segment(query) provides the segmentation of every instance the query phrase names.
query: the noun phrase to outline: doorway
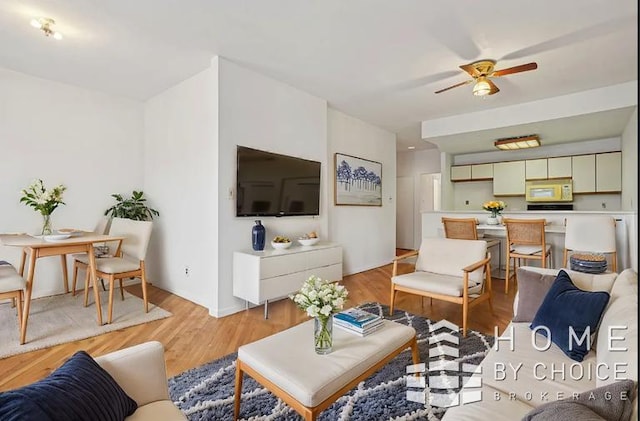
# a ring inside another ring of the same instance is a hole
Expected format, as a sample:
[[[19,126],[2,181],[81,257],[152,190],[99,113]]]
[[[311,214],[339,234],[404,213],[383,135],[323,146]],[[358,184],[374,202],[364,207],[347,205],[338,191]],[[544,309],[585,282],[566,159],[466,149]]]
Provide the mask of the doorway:
[[[403,249],[413,249],[414,247],[414,184],[414,177],[397,177],[397,187],[396,194],[397,198],[396,207],[396,248]]]

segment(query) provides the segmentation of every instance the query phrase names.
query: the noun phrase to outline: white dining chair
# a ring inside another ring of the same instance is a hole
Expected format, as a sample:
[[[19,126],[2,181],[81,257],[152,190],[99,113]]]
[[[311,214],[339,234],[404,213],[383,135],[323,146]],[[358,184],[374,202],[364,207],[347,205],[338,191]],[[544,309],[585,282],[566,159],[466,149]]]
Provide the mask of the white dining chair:
[[[73,264],[72,296],[76,296],[76,291],[78,272],[80,268],[86,270],[88,266],[88,259],[85,253],[72,254]],[[111,221],[111,218],[104,216],[99,219],[94,228],[93,232],[96,234],[108,234]],[[117,243],[109,245],[105,244],[104,246],[111,247],[117,246]],[[104,289],[104,283],[103,286]]]
[[[565,240],[563,258],[563,267],[567,267],[569,256],[575,252],[582,252],[595,253],[609,255],[610,267],[612,272],[617,272],[616,226],[615,220],[612,216],[595,215],[591,216],[579,216],[566,218],[565,223]]]
[[[148,311],[147,282],[145,268],[145,259],[153,226],[151,221],[139,221],[121,218],[113,218],[109,234],[115,236],[124,237],[116,251],[114,257],[96,259],[96,277],[108,280],[109,286],[108,323],[112,323],[114,282],[118,279],[120,288],[122,301],[124,300],[123,279],[139,277],[141,281],[145,313]],[[89,276],[85,280],[84,305],[88,305]]]

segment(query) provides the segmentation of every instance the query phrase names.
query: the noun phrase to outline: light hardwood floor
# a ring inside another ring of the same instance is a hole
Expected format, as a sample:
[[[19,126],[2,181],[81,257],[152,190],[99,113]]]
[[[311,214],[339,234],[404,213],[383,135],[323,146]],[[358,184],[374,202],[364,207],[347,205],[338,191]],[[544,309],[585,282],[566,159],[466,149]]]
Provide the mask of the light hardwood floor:
[[[173,313],[172,317],[82,340],[10,357],[0,360],[0,391],[16,388],[43,378],[60,365],[77,350],[84,350],[95,357],[125,347],[151,340],[158,340],[165,345],[168,377],[236,351],[240,345],[254,341],[307,320],[306,316],[288,298],[269,304],[269,319],[263,319],[263,306],[257,307],[222,318],[210,317],[207,309],[151,285],[149,289],[150,302]],[[385,266],[345,277],[343,283],[349,291],[348,307],[372,300],[389,305],[391,264]],[[512,305],[516,288],[511,288],[508,296],[504,294],[504,280],[496,279],[493,286],[495,316],[491,315],[487,304],[482,304],[470,311],[468,328],[492,335],[497,325],[501,334],[512,316]],[[400,293],[396,300],[396,307],[435,320],[446,319],[461,325],[461,306],[435,300],[431,306],[427,299]],[[126,288],[130,293],[141,296],[141,289],[138,284]],[[400,264],[401,272],[412,270],[412,265]]]

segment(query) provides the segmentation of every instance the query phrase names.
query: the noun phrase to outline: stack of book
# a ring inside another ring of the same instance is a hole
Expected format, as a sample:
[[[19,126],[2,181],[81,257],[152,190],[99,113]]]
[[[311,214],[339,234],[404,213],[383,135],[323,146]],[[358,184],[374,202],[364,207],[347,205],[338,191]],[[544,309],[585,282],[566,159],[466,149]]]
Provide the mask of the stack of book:
[[[360,336],[365,336],[373,332],[383,326],[383,321],[382,317],[360,309],[358,308],[349,308],[333,315],[333,325],[338,328]]]

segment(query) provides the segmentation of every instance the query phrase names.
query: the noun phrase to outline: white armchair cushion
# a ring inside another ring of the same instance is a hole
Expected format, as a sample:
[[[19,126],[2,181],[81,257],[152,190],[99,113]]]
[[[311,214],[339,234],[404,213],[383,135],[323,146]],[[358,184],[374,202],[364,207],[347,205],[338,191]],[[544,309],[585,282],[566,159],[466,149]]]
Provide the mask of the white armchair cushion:
[[[125,256],[121,258],[117,257],[109,258],[104,258],[96,259],[96,267],[98,271],[105,273],[115,274],[116,273],[122,273],[131,271],[135,271],[140,269],[140,261],[134,260]]]
[[[487,243],[483,240],[464,240],[441,238],[424,238],[421,245],[415,267],[417,271],[428,272],[462,278],[463,274],[463,268],[482,260],[486,257]],[[476,284],[482,283],[483,275],[483,270],[478,270],[469,274],[469,280]]]
[[[463,294],[463,277],[437,274],[427,272],[418,271],[408,274],[391,277],[394,284],[409,288],[444,295],[461,297]],[[481,285],[470,281],[469,286],[469,293],[472,294],[480,291]]]

